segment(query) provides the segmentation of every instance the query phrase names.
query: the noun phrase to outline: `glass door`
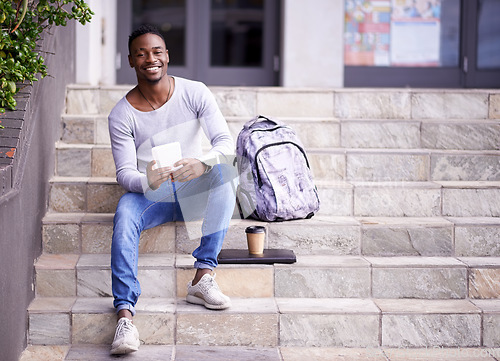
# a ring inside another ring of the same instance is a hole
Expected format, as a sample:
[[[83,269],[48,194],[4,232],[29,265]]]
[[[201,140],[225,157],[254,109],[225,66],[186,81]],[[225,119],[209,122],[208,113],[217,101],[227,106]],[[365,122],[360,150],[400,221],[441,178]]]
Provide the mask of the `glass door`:
[[[144,22],[156,25],[164,35],[170,55],[169,74],[202,81],[209,85],[254,85],[261,86],[278,84],[277,52],[278,22],[278,0],[119,0],[118,16],[124,21],[119,23],[118,39],[121,67],[117,73],[118,83],[135,83],[135,74],[128,68],[127,53],[128,34]]]

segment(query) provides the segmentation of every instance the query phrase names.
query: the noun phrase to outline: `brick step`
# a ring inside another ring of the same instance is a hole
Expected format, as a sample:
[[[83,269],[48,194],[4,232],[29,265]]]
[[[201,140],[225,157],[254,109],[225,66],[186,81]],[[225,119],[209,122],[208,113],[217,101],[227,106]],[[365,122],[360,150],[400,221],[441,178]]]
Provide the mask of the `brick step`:
[[[464,217],[500,217],[500,182],[472,181],[412,182],[382,182],[326,181],[316,180],[320,199],[322,203],[318,215],[327,216],[395,217],[428,217],[441,216]],[[60,212],[115,213],[116,205],[124,190],[119,186],[114,178],[108,177],[53,177],[50,182],[49,211]]]
[[[349,149],[333,148],[323,149],[316,148],[308,150],[309,163],[316,179],[321,180],[378,181],[500,181],[500,151],[444,151],[393,149]],[[110,146],[104,145],[72,144],[58,143],[56,150],[57,157],[56,166],[56,175],[66,177],[115,177],[116,170],[111,151]]]
[[[424,360],[485,361],[494,361],[500,359],[500,349],[482,347],[468,348],[391,348],[387,347],[367,348],[319,347],[258,347],[236,346],[207,346],[185,345],[142,345],[138,353],[127,356],[131,359],[184,361],[201,359],[209,361],[231,360],[246,361],[264,360],[269,361],[297,361],[310,360],[319,361],[342,360],[369,361],[420,361]],[[116,358],[109,356],[110,345],[83,345],[29,346],[23,354],[20,361],[63,361],[81,361],[85,360],[94,361],[112,360]]]
[[[206,346],[285,347],[333,347],[368,348],[449,347],[498,347],[499,337],[497,326],[500,320],[500,300],[459,300],[365,299],[256,298],[252,299],[233,298],[233,307],[224,311],[210,311],[200,306],[187,304],[183,299],[141,297],[137,306],[138,312],[134,320],[139,332],[142,343],[147,345]],[[109,346],[113,337],[116,318],[113,311],[111,298],[35,298],[29,309],[29,345],[70,345],[80,347],[91,344]]]
[[[500,298],[500,257],[382,257],[315,255],[300,255],[295,264],[249,265],[220,264],[217,270],[217,282],[229,297],[274,297],[327,298],[408,298],[431,299],[464,299],[469,297],[477,299]],[[111,297],[110,254],[42,254],[35,264],[36,280],[36,295],[43,297]],[[191,255],[169,254],[143,254],[139,256],[138,273],[143,296],[168,298],[185,297],[187,284],[192,277],[194,260]]]
[[[403,217],[328,217],[316,216],[311,219],[288,222],[260,222],[252,220],[232,219],[222,248],[245,249],[246,245],[244,229],[248,226],[257,224],[265,226],[267,234],[266,248],[278,248],[293,249],[296,254],[362,255],[367,256],[442,256],[477,257],[500,256],[500,217],[429,217],[425,218]],[[47,213],[43,220],[43,251],[48,254],[89,254],[110,253],[114,213]],[[190,240],[183,222],[165,224],[145,231],[141,235],[139,252],[145,254],[168,253],[191,254],[199,240]]]
[[[499,150],[500,124],[498,120],[484,119],[448,119],[440,120],[432,119],[414,120],[356,119],[343,119],[323,117],[317,118],[305,117],[280,117],[279,119],[292,127],[296,132],[306,148],[374,148],[407,149],[460,150]],[[88,144],[103,145],[110,144],[107,122],[107,115],[74,115],[62,114],[61,142],[69,144]],[[231,133],[235,140],[243,126],[251,117],[226,117]]]

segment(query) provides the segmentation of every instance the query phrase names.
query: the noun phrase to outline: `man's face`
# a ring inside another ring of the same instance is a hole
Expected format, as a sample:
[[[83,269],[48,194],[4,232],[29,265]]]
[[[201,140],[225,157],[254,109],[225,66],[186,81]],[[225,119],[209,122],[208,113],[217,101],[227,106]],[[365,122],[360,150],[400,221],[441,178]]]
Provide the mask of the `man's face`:
[[[153,83],[161,80],[167,73],[167,69],[169,60],[168,51],[162,38],[154,34],[145,34],[138,37],[132,41],[130,49],[129,62],[130,66],[135,69],[138,79],[139,80],[143,79]]]

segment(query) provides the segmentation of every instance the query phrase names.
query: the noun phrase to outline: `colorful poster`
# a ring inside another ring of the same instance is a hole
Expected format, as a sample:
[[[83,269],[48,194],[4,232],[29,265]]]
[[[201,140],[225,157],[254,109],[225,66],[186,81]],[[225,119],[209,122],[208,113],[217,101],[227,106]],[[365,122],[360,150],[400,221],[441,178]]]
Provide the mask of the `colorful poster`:
[[[345,65],[364,66],[440,66],[440,22],[441,0],[346,0],[345,7],[345,30],[344,51]]]

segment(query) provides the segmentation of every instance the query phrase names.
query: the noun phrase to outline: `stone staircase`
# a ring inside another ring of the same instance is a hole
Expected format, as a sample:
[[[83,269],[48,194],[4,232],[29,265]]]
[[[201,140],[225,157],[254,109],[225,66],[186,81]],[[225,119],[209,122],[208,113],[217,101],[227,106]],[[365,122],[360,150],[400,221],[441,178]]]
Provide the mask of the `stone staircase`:
[[[463,356],[480,355],[482,360],[500,360],[500,91],[474,90],[334,89],[234,88],[211,88],[236,138],[243,123],[257,114],[274,116],[292,125],[306,146],[322,202],[321,211],[310,220],[264,224],[267,228],[267,247],[294,249],[298,262],[291,265],[221,265],[217,270],[217,282],[234,303],[232,309],[216,312],[185,303],[186,285],[193,274],[191,253],[199,242],[188,239],[183,223],[168,224],[143,232],[140,245],[139,276],[143,290],[135,320],[144,344],[132,359],[163,360],[189,360],[212,354],[210,360],[414,360],[419,351],[425,351],[423,359],[463,359],[450,357],[452,351]],[[107,128],[107,113],[131,87],[100,88],[74,85],[68,88],[66,113],[62,115],[61,138],[56,145],[56,174],[52,179],[48,212],[43,221],[43,253],[36,263],[36,297],[29,309],[29,345],[21,359],[106,360],[116,323],[111,296],[110,248],[113,212],[123,190],[116,184]],[[223,248],[245,248],[244,227],[260,222],[233,219]]]

